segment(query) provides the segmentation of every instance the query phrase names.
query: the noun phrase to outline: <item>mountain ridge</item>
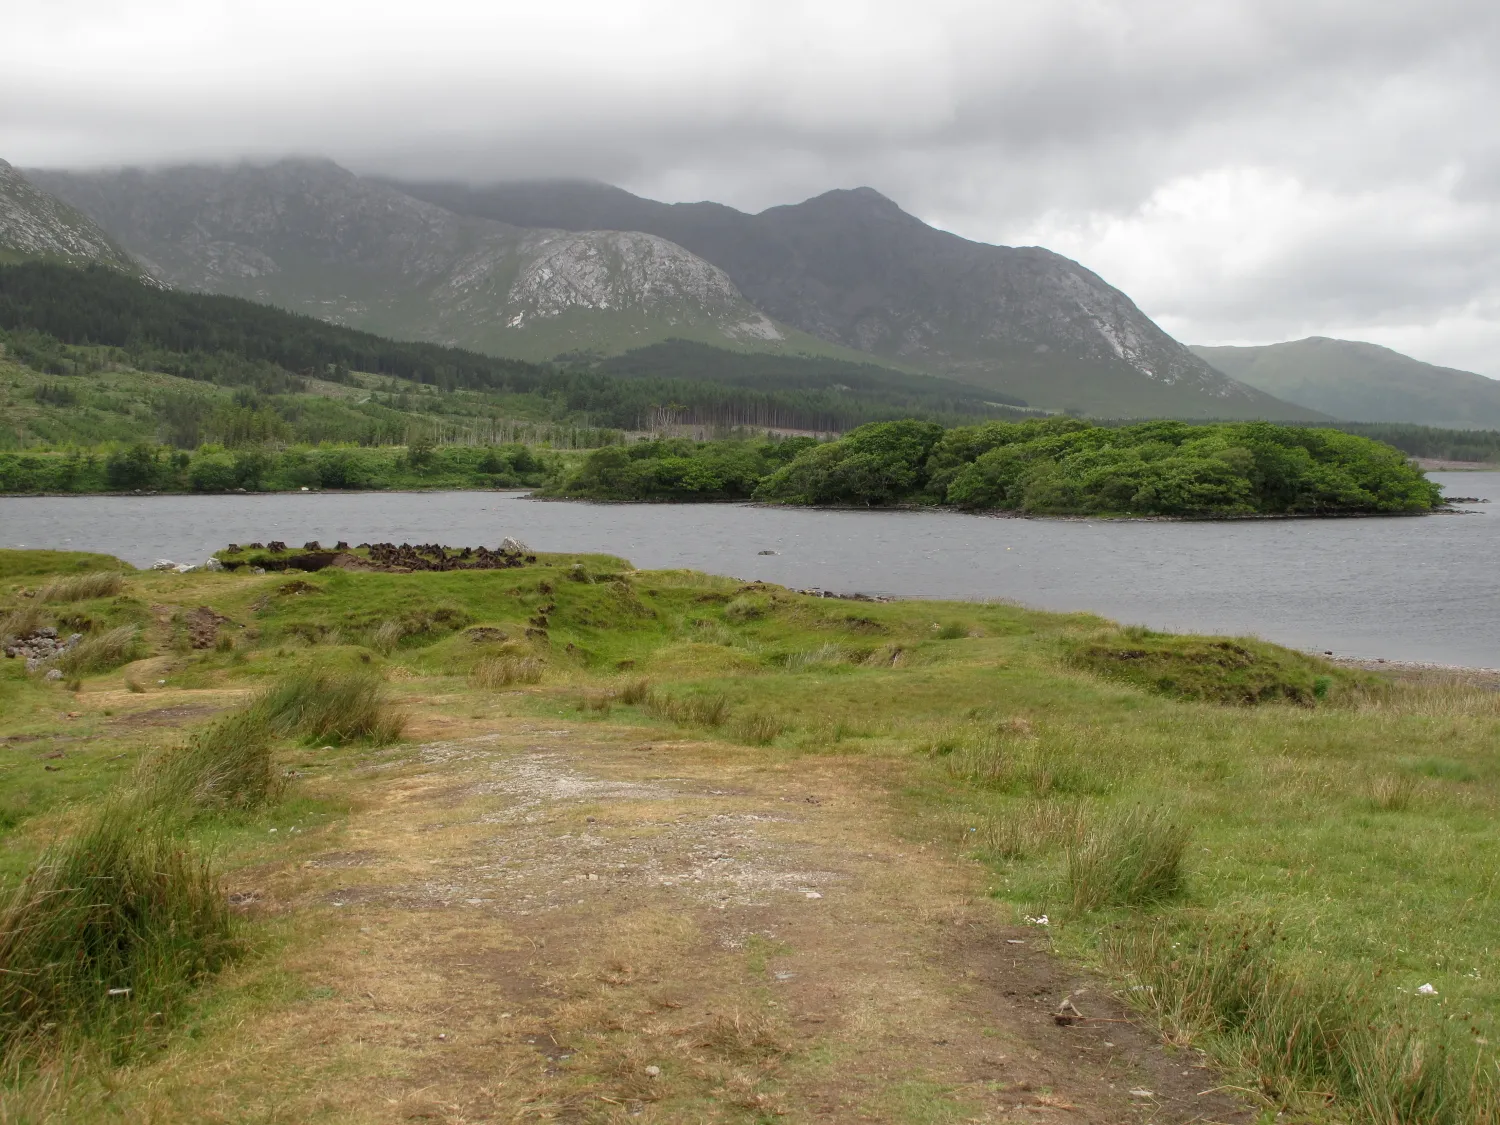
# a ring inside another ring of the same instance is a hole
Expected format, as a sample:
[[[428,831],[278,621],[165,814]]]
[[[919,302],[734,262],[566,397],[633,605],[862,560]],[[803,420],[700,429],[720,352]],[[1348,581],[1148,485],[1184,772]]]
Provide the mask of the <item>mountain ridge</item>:
[[[1150,321],[1124,294],[1081,265],[1040,247],[995,247],[930,227],[873,188],[836,189],[795,204],[776,206],[752,215],[713,202],[662,204],[595,181],[526,181],[483,188],[387,180],[412,195],[455,211],[503,221],[561,227],[614,229],[627,226],[663,236],[724,269],[750,301],[777,320],[857,350],[1020,395],[1038,405],[1113,413],[1181,413],[1194,416],[1272,416],[1313,420],[1321,414],[1285,404],[1224,378]]]
[[[605,185],[549,182],[493,199],[358,176],[326,159],[87,173],[35,172],[31,179],[90,217],[167,285],[250,298],[391,336],[462,346],[530,361],[580,354],[610,355],[677,338],[737,350],[800,353],[879,363],[961,380],[992,395],[1045,408],[1116,417],[1253,418],[1317,421],[1324,415],[1283,402],[1227,378],[1163,332],[1122,293],[1079,264],[1044,249],[989,246],[934,229],[871,188],[839,189],[751,216],[716,203],[660,204]]]
[[[0,261],[40,258],[79,264],[99,263],[133,274],[140,274],[140,267],[95,223],[79,211],[38,188],[6,161],[0,158]]]
[[[1317,336],[1261,346],[1193,346],[1193,351],[1231,377],[1275,396],[1355,422],[1416,424],[1457,429],[1500,429],[1500,381],[1462,370],[1429,364],[1377,344]]]

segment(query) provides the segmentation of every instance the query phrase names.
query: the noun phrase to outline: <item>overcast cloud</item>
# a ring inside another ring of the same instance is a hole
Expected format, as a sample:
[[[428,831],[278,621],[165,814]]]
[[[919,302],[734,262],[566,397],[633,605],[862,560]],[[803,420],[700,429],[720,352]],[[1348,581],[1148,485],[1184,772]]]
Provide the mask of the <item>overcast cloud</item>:
[[[753,211],[834,188],[870,184],[928,221],[977,240],[1043,244],[1080,260],[1126,291],[1177,338],[1196,343],[1258,343],[1317,334],[1374,340],[1429,360],[1500,376],[1500,7],[1491,0],[1030,0],[753,0],[359,0],[1,0],[0,155],[18,165],[71,167],[323,153],[359,171],[471,179],[588,175],[664,200],[711,198]]]

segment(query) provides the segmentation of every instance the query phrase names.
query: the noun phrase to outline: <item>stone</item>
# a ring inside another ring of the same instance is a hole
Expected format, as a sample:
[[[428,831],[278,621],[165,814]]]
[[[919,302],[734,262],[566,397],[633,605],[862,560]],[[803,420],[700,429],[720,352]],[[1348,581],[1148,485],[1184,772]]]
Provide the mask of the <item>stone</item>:
[[[176,569],[178,565],[174,561],[167,559],[158,559],[152,565],[150,569],[160,571],[171,571]]]
[[[225,570],[223,564],[215,557],[210,556],[203,565],[203,569],[213,572]]]
[[[507,536],[500,544],[498,549],[504,553],[526,554],[530,553],[529,548],[521,541],[513,537]]]
[[[57,668],[53,668],[48,670],[44,678],[48,681],[59,681],[63,679],[63,672]]]

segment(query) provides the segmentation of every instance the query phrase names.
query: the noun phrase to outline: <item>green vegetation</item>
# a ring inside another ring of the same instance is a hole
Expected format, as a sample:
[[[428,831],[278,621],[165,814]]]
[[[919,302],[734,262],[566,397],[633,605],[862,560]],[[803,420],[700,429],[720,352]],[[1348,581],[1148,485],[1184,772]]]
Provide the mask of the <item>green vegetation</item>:
[[[34,594],[54,580],[5,555],[0,615],[46,625],[87,616],[92,636],[138,622],[145,663],[84,675],[76,693],[8,660],[0,668],[5,734],[25,736],[0,764],[5,911],[81,910],[63,893],[97,870],[119,894],[88,896],[90,914],[31,913],[38,923],[2,928],[41,943],[7,964],[69,966],[9,1000],[6,1017],[41,1052],[40,1026],[66,1010],[77,1032],[119,1044],[171,1041],[173,1020],[262,922],[224,924],[198,849],[211,838],[229,869],[270,859],[265,828],[280,808],[350,782],[365,747],[400,729],[377,695],[378,676],[399,677],[429,717],[447,722],[491,699],[545,724],[634,723],[654,743],[664,728],[793,775],[801,762],[827,755],[871,760],[915,843],[944,837],[988,866],[993,900],[1017,921],[1046,914],[1054,946],[1129,985],[1125,994],[1177,1041],[1205,1048],[1266,1104],[1373,1125],[1409,1121],[1479,1125],[1500,1111],[1500,1081],[1485,1043],[1500,1035],[1500,990],[1491,973],[1499,914],[1488,884],[1500,856],[1493,821],[1500,804],[1500,695],[1454,680],[1407,682],[1351,672],[1254,640],[1173,636],[1003,605],[847,602],[686,572],[642,572],[607,556],[548,556],[514,568],[406,573],[325,569],[297,577],[249,572],[126,573],[119,592],[84,601],[40,601]],[[234,705],[165,752],[100,709],[153,704],[119,687],[143,680],[181,704],[196,698]],[[232,643],[179,648],[172,623],[131,616],[146,606],[211,606]],[[120,838],[111,791],[156,809],[162,828]],[[310,759],[329,780],[321,791],[285,770]],[[80,573],[99,562],[53,556],[60,575]],[[43,772],[51,746],[66,747],[65,771]]]
[[[1445,429],[1419,425],[1391,423],[1339,423],[1335,428],[1388,444],[1413,457],[1458,461],[1487,462],[1500,466],[1500,430],[1469,430]]]
[[[1266,423],[1194,424],[1170,421],[1109,428],[1069,417],[1011,423],[995,422],[946,430],[933,423],[912,420],[864,425],[838,441],[757,446],[730,442],[656,442],[625,449],[602,449],[589,454],[552,492],[557,495],[601,499],[719,500],[746,497],[777,503],[849,506],[944,504],[966,509],[1017,511],[1030,514],[1132,514],[1180,516],[1428,511],[1439,501],[1438,491],[1396,451],[1377,442],[1331,430],[1294,428]]]
[[[805,357],[755,357],[676,340],[598,364],[584,357],[564,366],[508,360],[433,344],[395,341],[237,298],[163,290],[102,267],[83,270],[36,262],[0,267],[0,345],[12,360],[34,373],[11,404],[27,416],[17,443],[58,445],[151,439],[190,449],[204,441],[231,446],[266,442],[400,444],[421,433],[434,441],[504,441],[516,422],[587,431],[653,428],[664,423],[829,430],[912,414],[947,419],[1015,415],[959,382],[853,363]]]

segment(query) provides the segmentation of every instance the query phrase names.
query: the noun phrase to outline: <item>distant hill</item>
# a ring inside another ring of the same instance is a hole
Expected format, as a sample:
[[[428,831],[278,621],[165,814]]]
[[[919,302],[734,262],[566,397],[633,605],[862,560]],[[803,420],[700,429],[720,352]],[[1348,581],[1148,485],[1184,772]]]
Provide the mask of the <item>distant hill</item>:
[[[661,204],[604,184],[566,181],[470,186],[400,183],[400,190],[453,211],[523,226],[641,230],[668,239],[722,269],[751,303],[772,318],[829,341],[1022,398],[1033,405],[1107,416],[1255,417],[1314,420],[1321,414],[1285,403],[1225,378],[1157,327],[1128,297],[1077,263],[1044,249],[995,246],[970,241],[928,226],[870,188],[837,191],[751,216],[716,203]]]
[[[140,269],[121,248],[94,222],[78,211],[34,185],[4,160],[0,160],[0,262],[40,259],[79,264],[102,264],[137,275]]]
[[[1401,422],[1458,429],[1500,429],[1500,382],[1470,372],[1428,364],[1375,344],[1315,337],[1259,347],[1192,347],[1195,353],[1230,377],[1277,397],[1346,420],[1360,422]]]

